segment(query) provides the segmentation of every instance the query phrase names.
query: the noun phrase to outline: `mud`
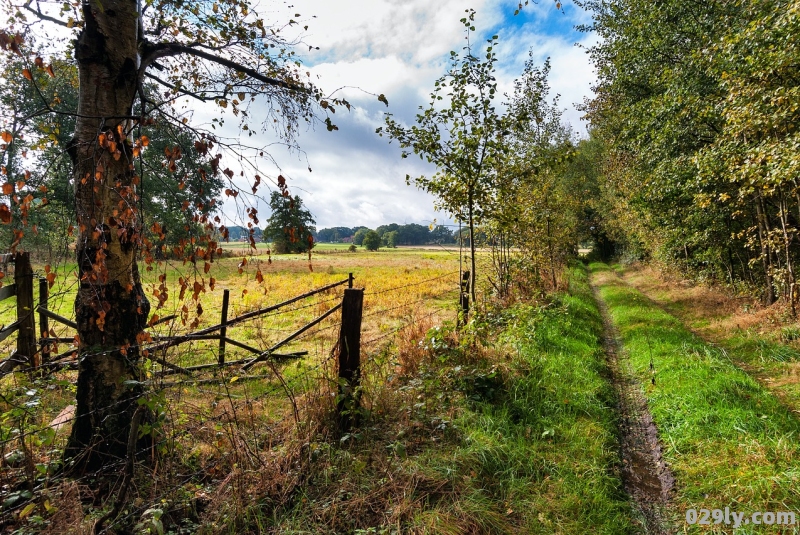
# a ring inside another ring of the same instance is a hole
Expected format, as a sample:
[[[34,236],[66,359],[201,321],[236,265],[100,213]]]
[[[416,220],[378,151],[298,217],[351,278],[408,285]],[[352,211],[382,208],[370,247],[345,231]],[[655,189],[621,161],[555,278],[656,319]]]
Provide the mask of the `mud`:
[[[640,525],[641,533],[649,535],[667,535],[674,532],[669,527],[667,512],[671,495],[675,485],[675,480],[670,469],[663,459],[657,428],[647,407],[647,403],[638,381],[631,372],[624,352],[620,350],[619,334],[611,321],[605,304],[598,294],[597,287],[593,286],[594,294],[602,315],[604,326],[604,348],[611,375],[611,380],[616,390],[619,418],[618,430],[623,484],[635,508],[635,519]]]

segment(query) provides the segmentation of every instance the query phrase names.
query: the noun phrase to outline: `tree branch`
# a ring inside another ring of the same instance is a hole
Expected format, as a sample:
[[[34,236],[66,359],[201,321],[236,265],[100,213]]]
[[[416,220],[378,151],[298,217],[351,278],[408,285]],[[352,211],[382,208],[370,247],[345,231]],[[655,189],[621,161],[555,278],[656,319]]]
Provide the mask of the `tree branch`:
[[[284,81],[266,76],[253,69],[228,59],[200,50],[196,48],[178,43],[167,43],[153,44],[145,42],[144,50],[142,54],[141,73],[154,61],[159,58],[176,56],[182,54],[187,54],[202,58],[246,75],[265,84],[304,92],[308,90],[304,87],[299,87],[288,83]]]
[[[32,2],[32,0],[28,0],[23,6],[23,8],[35,14],[39,18],[53,23],[65,27],[69,27],[67,23],[59,19],[43,14],[40,9],[37,1],[37,9],[34,10],[30,5]]]

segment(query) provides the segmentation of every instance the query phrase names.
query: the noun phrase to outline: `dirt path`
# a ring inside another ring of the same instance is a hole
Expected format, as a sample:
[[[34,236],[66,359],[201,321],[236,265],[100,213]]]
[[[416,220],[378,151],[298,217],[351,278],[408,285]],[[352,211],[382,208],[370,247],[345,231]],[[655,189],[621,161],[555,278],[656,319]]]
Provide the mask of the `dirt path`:
[[[619,424],[620,453],[622,461],[622,477],[626,492],[631,496],[642,532],[649,535],[669,535],[665,513],[675,481],[673,475],[663,459],[656,426],[648,409],[646,400],[636,377],[632,374],[624,352],[620,350],[619,335],[611,320],[605,303],[600,296],[597,286],[593,284],[592,288],[602,316],[604,325],[604,348],[611,373],[611,380],[616,390],[620,417]]]

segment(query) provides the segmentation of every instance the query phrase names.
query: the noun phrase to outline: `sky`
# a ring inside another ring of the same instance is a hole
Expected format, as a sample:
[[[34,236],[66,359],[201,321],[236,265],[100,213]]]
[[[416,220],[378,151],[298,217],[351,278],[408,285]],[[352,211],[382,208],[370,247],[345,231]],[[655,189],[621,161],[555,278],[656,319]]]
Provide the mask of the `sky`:
[[[596,42],[595,35],[578,32],[574,25],[588,23],[591,17],[569,1],[559,10],[552,0],[528,5],[515,17],[516,2],[500,0],[474,0],[468,4],[458,0],[294,0],[275,16],[300,14],[301,26],[308,25],[301,39],[319,49],[300,53],[301,60],[323,90],[345,98],[353,104],[352,111],[338,110],[333,119],[339,130],[331,133],[322,128],[301,132],[299,142],[304,154],[273,153],[293,193],[299,195],[316,220],[317,229],[334,226],[376,226],[389,223],[449,223],[447,214],[434,211],[434,197],[407,184],[405,176],[431,175],[436,169],[416,158],[401,159],[398,145],[376,135],[374,130],[382,125],[386,111],[410,126],[420,105],[427,105],[435,80],[447,71],[449,51],[464,47],[464,26],[459,22],[468,6],[476,10],[476,31],[481,37],[499,36],[497,80],[501,92],[511,93],[514,79],[520,76],[530,51],[538,65],[550,57],[552,64],[550,79],[552,94],[559,94],[564,116],[578,136],[586,134],[586,125],[574,105],[590,95],[595,76],[585,49]],[[389,107],[377,101],[377,94],[385,94]],[[259,206],[259,213],[268,214],[268,206]]]
[[[253,0],[264,20],[285,21],[296,19],[295,36],[305,44],[297,49],[304,68],[324,93],[345,98],[353,105],[350,112],[340,107],[332,117],[339,130],[330,133],[322,126],[301,131],[297,139],[302,153],[284,151],[267,132],[243,140],[250,146],[268,146],[276,166],[267,170],[271,183],[279,173],[286,177],[292,195],[299,195],[314,217],[318,229],[335,226],[366,226],[373,228],[387,223],[452,224],[447,214],[434,210],[435,197],[406,184],[406,177],[432,176],[436,168],[412,156],[403,160],[398,145],[376,135],[375,129],[383,125],[386,112],[406,125],[412,125],[419,106],[427,106],[435,80],[447,71],[450,50],[461,51],[466,41],[462,19],[467,8],[476,9],[476,36],[482,39],[499,35],[497,74],[499,93],[512,93],[514,79],[520,76],[529,54],[539,66],[551,57],[551,95],[559,94],[563,116],[578,136],[586,135],[586,125],[575,105],[590,96],[595,77],[586,49],[598,41],[594,34],[577,32],[575,25],[591,23],[591,17],[568,0],[562,6],[554,0],[539,0],[524,7],[515,17],[517,2],[506,0],[353,0],[342,1],[328,0]],[[262,199],[252,199],[245,203],[224,202],[222,209],[226,225],[243,224],[245,205],[256,205],[262,226],[269,215],[268,194],[262,190]],[[219,114],[219,108],[183,102],[192,112],[193,122],[206,123]],[[230,121],[216,133],[227,138],[240,135],[235,121]],[[376,98],[379,94],[387,96],[388,108]],[[244,193],[251,185],[243,181],[239,186]],[[236,169],[235,161],[222,163]]]

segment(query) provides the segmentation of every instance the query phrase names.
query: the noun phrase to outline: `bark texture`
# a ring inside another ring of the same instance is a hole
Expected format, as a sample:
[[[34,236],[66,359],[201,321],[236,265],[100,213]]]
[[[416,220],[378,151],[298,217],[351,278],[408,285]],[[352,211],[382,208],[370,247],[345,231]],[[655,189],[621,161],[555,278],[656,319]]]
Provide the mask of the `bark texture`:
[[[75,45],[80,84],[76,131],[68,149],[73,163],[78,235],[76,250],[80,284],[74,307],[80,341],[80,359],[75,423],[65,452],[66,459],[71,460],[68,470],[76,474],[100,470],[115,470],[126,456],[129,431],[138,400],[141,396],[139,338],[149,313],[149,304],[142,290],[136,260],[140,231],[133,150],[129,137],[132,109],[138,86],[138,17],[136,0],[102,0],[83,3],[85,25]]]

